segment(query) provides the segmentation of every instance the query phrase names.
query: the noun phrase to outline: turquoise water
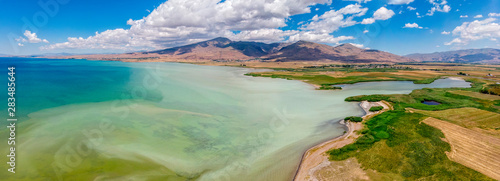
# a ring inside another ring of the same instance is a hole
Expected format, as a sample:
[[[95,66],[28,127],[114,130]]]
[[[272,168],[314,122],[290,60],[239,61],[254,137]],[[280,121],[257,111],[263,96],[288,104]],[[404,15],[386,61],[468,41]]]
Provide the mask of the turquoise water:
[[[19,120],[17,135],[17,173],[0,172],[0,177],[10,180],[163,180],[288,180],[292,178],[303,152],[310,147],[322,141],[341,135],[345,129],[337,121],[347,116],[364,114],[357,103],[344,102],[344,98],[355,95],[408,93],[412,90],[427,87],[468,87],[469,83],[459,80],[443,79],[427,85],[416,85],[410,82],[377,82],[346,85],[339,91],[319,91],[304,82],[244,76],[243,74],[257,70],[228,67],[202,66],[176,63],[130,63],[101,61],[1,58],[0,63],[5,70],[0,70],[0,75],[6,74],[6,66],[16,65],[17,105]],[[0,144],[1,152],[8,155],[6,144]],[[3,129],[0,138],[6,141],[8,133]],[[2,118],[7,116],[2,112]]]

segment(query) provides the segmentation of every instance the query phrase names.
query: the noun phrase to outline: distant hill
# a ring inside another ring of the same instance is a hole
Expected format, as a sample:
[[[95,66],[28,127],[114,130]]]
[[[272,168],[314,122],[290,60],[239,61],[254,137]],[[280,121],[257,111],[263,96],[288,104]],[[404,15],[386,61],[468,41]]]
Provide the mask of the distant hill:
[[[489,64],[500,63],[500,49],[485,48],[483,49],[473,49],[461,50],[453,51],[439,52],[424,54],[414,54],[406,55],[406,57],[417,60],[421,61],[432,62],[445,62],[468,63],[484,63]]]
[[[161,61],[215,61],[252,60],[257,59],[267,61],[328,61],[335,62],[358,63],[380,62],[385,63],[413,62],[412,59],[377,50],[371,50],[361,49],[349,44],[345,44],[334,47],[322,44],[304,41],[300,41],[293,43],[274,43],[268,44],[259,42],[243,41],[233,41],[226,38],[220,37],[214,39],[187,45],[160,50],[111,55],[88,55],[68,56],[64,58],[108,59],[113,60],[142,59],[158,59]]]

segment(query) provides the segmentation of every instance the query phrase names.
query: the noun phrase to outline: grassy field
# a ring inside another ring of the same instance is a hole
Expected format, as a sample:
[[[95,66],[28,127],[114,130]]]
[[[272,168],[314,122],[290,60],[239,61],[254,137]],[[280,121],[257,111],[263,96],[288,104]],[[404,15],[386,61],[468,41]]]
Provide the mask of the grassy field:
[[[365,169],[371,169],[380,173],[395,174],[401,176],[406,179],[413,180],[493,180],[480,173],[448,159],[446,153],[451,150],[449,144],[443,141],[444,135],[437,129],[425,124],[419,124],[425,117],[420,114],[408,113],[404,111],[389,111],[374,117],[366,122],[367,129],[362,132],[363,136],[359,137],[356,142],[339,149],[335,149],[327,152],[330,156],[331,160],[344,160],[350,157],[355,157],[363,167]]]
[[[440,78],[445,75],[430,71],[406,71],[384,72],[341,72],[343,71],[335,72],[311,72],[289,71],[275,71],[271,72],[257,72],[245,74],[250,76],[263,77],[279,78],[291,80],[299,80],[319,86],[328,86],[340,84],[351,84],[360,82],[381,81],[414,81],[414,83],[431,83],[435,80]]]

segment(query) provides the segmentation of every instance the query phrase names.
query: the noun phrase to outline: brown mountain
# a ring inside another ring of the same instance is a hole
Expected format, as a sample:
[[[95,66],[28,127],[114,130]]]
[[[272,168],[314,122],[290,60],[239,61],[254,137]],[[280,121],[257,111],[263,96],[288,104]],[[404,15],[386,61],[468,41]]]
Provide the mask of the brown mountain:
[[[334,62],[357,63],[380,62],[388,63],[407,62],[414,61],[409,58],[404,57],[381,51],[361,49],[349,44],[345,44],[334,47],[322,44],[304,41],[300,41],[295,43],[273,43],[269,44],[257,42],[241,41],[232,41],[226,38],[221,37],[210,40],[183,46],[153,51],[122,54],[98,55],[87,55],[69,56],[64,58],[76,58],[99,59],[117,60],[136,59],[157,59],[160,61],[207,61],[222,60],[226,61],[237,60],[246,60],[261,59],[265,61],[329,61]]]
[[[371,50],[363,49],[356,47],[351,44],[344,44],[334,47],[322,44],[304,41],[300,41],[283,48],[278,52],[267,56],[266,59],[278,61],[333,61],[351,63],[358,63],[381,62],[392,62],[396,63],[401,62],[410,62],[415,61],[408,58],[377,50]]]
[[[452,51],[442,52],[438,52],[426,54],[414,54],[406,55],[406,57],[421,61],[434,62],[445,62],[468,63],[486,63],[490,64],[495,63],[500,63],[500,49],[485,48],[483,49],[471,49]]]

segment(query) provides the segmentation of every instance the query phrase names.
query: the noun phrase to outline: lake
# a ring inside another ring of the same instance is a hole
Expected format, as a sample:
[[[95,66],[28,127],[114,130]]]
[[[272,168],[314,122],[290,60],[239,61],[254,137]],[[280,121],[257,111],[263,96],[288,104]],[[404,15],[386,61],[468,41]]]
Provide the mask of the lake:
[[[19,119],[16,134],[17,173],[0,172],[0,177],[9,180],[119,180],[130,179],[185,180],[189,178],[201,180],[291,180],[304,151],[318,143],[341,135],[346,128],[337,122],[347,116],[359,116],[365,114],[357,103],[344,102],[345,97],[367,94],[403,94],[422,88],[470,87],[469,83],[462,80],[440,79],[431,84],[416,84],[406,81],[375,82],[344,85],[343,90],[327,91],[314,90],[313,86],[299,81],[243,76],[248,72],[264,70],[214,66],[204,66],[176,63],[130,63],[106,61],[68,60],[15,58],[0,58],[1,74],[7,77],[7,66],[16,65],[16,112]],[[3,154],[8,154],[8,146],[3,140],[0,148]],[[0,138],[7,141],[8,131],[4,128],[0,133]],[[7,100],[6,91],[1,99]],[[6,111],[0,114],[6,119]],[[3,164],[6,170],[8,165]]]

